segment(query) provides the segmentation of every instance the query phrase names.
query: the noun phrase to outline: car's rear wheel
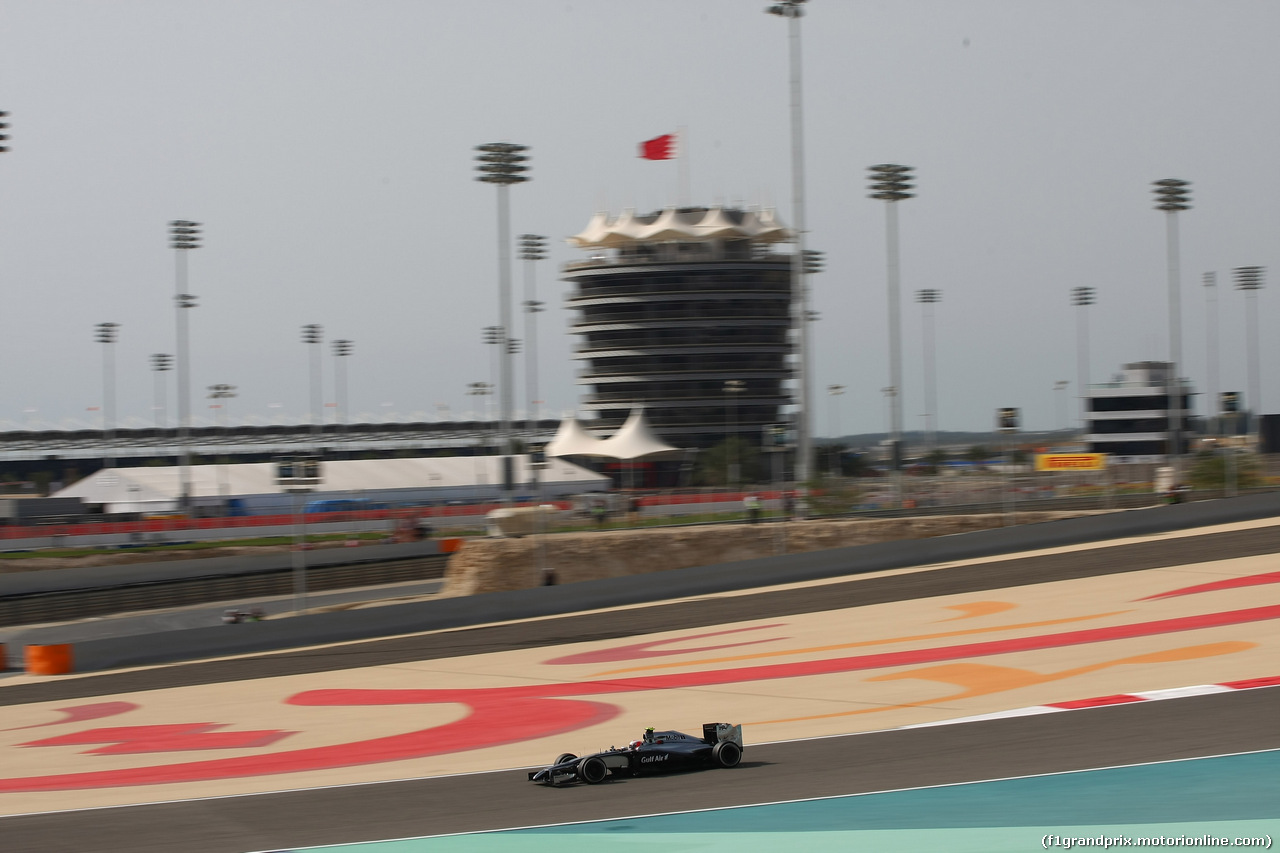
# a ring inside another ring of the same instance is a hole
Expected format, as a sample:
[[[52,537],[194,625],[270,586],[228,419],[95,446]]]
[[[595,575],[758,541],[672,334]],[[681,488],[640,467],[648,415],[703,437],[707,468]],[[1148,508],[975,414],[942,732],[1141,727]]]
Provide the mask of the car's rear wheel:
[[[604,781],[608,774],[608,768],[604,760],[598,756],[591,756],[580,761],[577,767],[578,778],[589,784],[596,784]]]
[[[578,757],[571,753],[563,753],[558,756],[553,763],[553,765],[557,765],[574,760]]]
[[[719,766],[725,768],[735,767],[741,762],[742,750],[734,741],[724,741],[714,745],[712,753],[713,761]]]

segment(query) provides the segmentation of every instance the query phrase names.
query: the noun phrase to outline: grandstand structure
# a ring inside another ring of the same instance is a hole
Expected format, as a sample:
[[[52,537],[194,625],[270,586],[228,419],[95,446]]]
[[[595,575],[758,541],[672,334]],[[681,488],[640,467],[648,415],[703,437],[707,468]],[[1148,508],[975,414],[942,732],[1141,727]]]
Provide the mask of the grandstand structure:
[[[401,455],[484,455],[497,453],[497,422],[482,420],[428,422],[327,424],[317,433],[307,424],[285,425],[241,425],[192,427],[187,444],[194,457],[242,462],[268,461],[277,456],[306,453],[334,459]],[[99,429],[51,430],[23,430],[0,432],[0,462],[10,471],[55,462],[61,467],[76,467],[81,474],[97,469],[108,454],[119,468],[155,464],[155,460],[170,461],[181,453],[174,429],[148,428],[116,428],[108,435]],[[513,425],[516,441],[526,446],[541,445],[552,438],[560,424],[558,418],[531,422],[517,422]]]

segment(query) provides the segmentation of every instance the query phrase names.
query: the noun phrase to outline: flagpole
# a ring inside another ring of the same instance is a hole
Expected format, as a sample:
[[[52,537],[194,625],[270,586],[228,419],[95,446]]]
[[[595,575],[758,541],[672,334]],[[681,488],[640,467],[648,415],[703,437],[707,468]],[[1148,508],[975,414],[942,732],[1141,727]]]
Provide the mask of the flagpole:
[[[678,147],[678,163],[681,199],[682,206],[688,206],[692,204],[691,197],[690,176],[687,135],[687,126],[680,126],[677,131]]]

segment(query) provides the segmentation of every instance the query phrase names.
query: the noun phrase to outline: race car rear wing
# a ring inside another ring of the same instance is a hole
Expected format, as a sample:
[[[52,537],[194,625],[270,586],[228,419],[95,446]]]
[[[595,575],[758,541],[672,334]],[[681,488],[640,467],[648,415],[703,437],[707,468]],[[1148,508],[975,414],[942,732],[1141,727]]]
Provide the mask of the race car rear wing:
[[[725,723],[703,723],[703,740],[712,745],[727,740],[732,741],[743,748],[742,726]]]

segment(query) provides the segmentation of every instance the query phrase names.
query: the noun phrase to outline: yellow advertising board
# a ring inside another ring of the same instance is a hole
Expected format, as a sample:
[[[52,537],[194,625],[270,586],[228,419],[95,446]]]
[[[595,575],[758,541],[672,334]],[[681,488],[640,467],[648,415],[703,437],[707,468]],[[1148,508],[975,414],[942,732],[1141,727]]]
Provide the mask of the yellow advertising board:
[[[1066,471],[1070,470],[1085,471],[1105,470],[1107,462],[1107,455],[1099,453],[1044,453],[1035,455],[1035,471]]]

